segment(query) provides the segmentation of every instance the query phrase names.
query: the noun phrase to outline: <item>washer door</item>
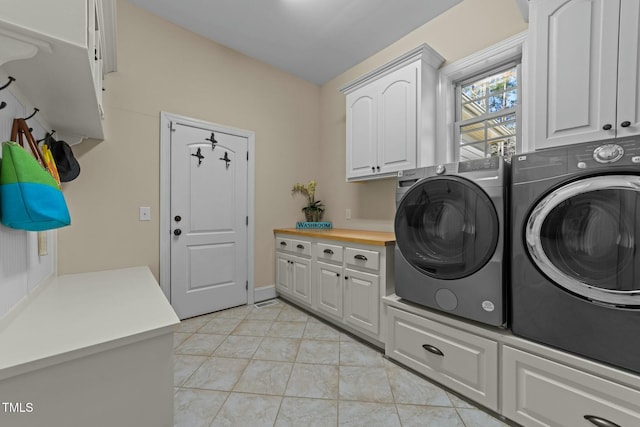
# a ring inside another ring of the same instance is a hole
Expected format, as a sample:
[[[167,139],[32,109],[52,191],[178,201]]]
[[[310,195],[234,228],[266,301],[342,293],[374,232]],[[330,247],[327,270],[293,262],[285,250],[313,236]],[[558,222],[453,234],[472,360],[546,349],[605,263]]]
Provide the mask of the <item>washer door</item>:
[[[412,186],[400,201],[395,218],[396,245],[409,263],[425,274],[438,279],[459,279],[473,274],[485,265],[491,258],[496,248],[499,235],[499,223],[496,210],[491,200],[479,186],[468,180],[457,176],[441,176],[424,179]]]
[[[526,246],[533,261],[544,274],[560,287],[574,294],[594,301],[621,306],[640,306],[640,255],[636,248],[636,236],[640,237],[640,177],[631,175],[608,175],[591,177],[573,182],[556,189],[537,204],[532,211],[526,224],[525,233]]]

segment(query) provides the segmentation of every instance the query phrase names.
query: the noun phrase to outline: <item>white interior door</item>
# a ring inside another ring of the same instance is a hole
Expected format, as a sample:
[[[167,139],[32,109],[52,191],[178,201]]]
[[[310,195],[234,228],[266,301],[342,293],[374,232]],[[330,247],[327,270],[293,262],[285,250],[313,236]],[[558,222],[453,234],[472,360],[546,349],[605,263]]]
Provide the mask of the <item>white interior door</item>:
[[[170,211],[171,235],[170,250],[171,304],[181,319],[195,316],[247,303],[248,272],[247,233],[248,212],[247,203],[247,165],[248,141],[246,137],[218,131],[215,127],[207,128],[172,122],[171,127],[171,156]]]

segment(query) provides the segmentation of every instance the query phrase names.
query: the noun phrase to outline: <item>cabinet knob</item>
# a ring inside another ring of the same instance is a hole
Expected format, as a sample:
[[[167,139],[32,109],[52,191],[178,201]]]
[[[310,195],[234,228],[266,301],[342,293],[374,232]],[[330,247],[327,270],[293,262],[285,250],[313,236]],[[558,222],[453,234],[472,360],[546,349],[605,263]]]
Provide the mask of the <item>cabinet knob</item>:
[[[422,347],[433,354],[441,356],[444,356],[444,354],[441,350],[434,346],[427,344],[423,344]]]
[[[347,280],[350,278],[348,276],[344,276],[344,279]]]
[[[375,173],[375,168],[373,165],[371,168],[373,173],[374,171]]]
[[[620,125],[620,126],[625,128],[630,126],[631,124],[631,122],[627,121],[623,121]]]
[[[380,166],[376,166],[378,172],[379,170],[380,172]]]
[[[336,273],[336,276],[339,277],[340,277],[340,273]]]
[[[610,130],[612,129],[612,125],[610,124],[606,124],[602,126],[602,129],[606,131]]]
[[[180,215],[176,215],[174,218],[174,219],[176,222],[180,222],[182,218],[181,217]]]
[[[180,236],[182,233],[181,229],[175,229],[173,233],[176,236]]]
[[[592,423],[594,425],[598,427],[620,427],[619,425],[612,422],[603,418],[591,415],[585,415],[584,418],[588,421]]]

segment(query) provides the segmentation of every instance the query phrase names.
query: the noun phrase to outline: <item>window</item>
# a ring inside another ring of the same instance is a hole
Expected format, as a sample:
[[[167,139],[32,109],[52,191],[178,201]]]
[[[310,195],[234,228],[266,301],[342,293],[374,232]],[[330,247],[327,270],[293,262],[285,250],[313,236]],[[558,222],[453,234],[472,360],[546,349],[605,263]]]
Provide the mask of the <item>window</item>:
[[[520,127],[519,125],[520,83],[519,73],[520,65],[516,63],[510,63],[458,83],[456,87],[456,120],[454,124],[454,134],[455,140],[459,146],[459,161],[496,156],[504,156],[509,157],[517,151]]]
[[[439,143],[436,147],[435,159],[427,159],[434,164],[461,161],[503,154],[507,156],[526,151],[528,147],[527,135],[523,132],[522,119],[528,114],[522,100],[528,92],[521,73],[522,68],[527,70],[525,48],[527,32],[522,32],[483,50],[440,68],[436,116],[436,130]]]

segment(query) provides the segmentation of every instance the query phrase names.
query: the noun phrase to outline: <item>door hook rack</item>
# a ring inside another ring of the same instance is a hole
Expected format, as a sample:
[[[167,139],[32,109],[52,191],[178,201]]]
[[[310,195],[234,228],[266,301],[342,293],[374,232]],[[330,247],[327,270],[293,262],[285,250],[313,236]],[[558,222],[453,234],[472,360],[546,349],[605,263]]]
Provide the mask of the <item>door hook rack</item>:
[[[207,140],[211,142],[211,145],[212,151],[215,150],[215,147],[218,142],[215,138],[214,132],[212,132],[210,137],[209,138],[205,138],[205,140]]]
[[[228,156],[228,152],[225,151],[224,155],[225,156],[218,159],[225,161],[226,164],[225,165],[227,170],[229,167],[229,163],[230,165],[231,160]]]
[[[24,120],[28,120],[34,117],[40,110],[38,108],[34,108],[34,110],[32,114],[27,117],[24,118]]]
[[[0,90],[2,90],[8,87],[12,82],[16,80],[14,77],[10,76],[8,78],[8,82],[1,87],[0,86]]]
[[[200,166],[202,162],[202,159],[206,158],[202,155],[201,150],[201,148],[197,148],[196,154],[192,154],[190,155],[198,158],[198,166]]]

